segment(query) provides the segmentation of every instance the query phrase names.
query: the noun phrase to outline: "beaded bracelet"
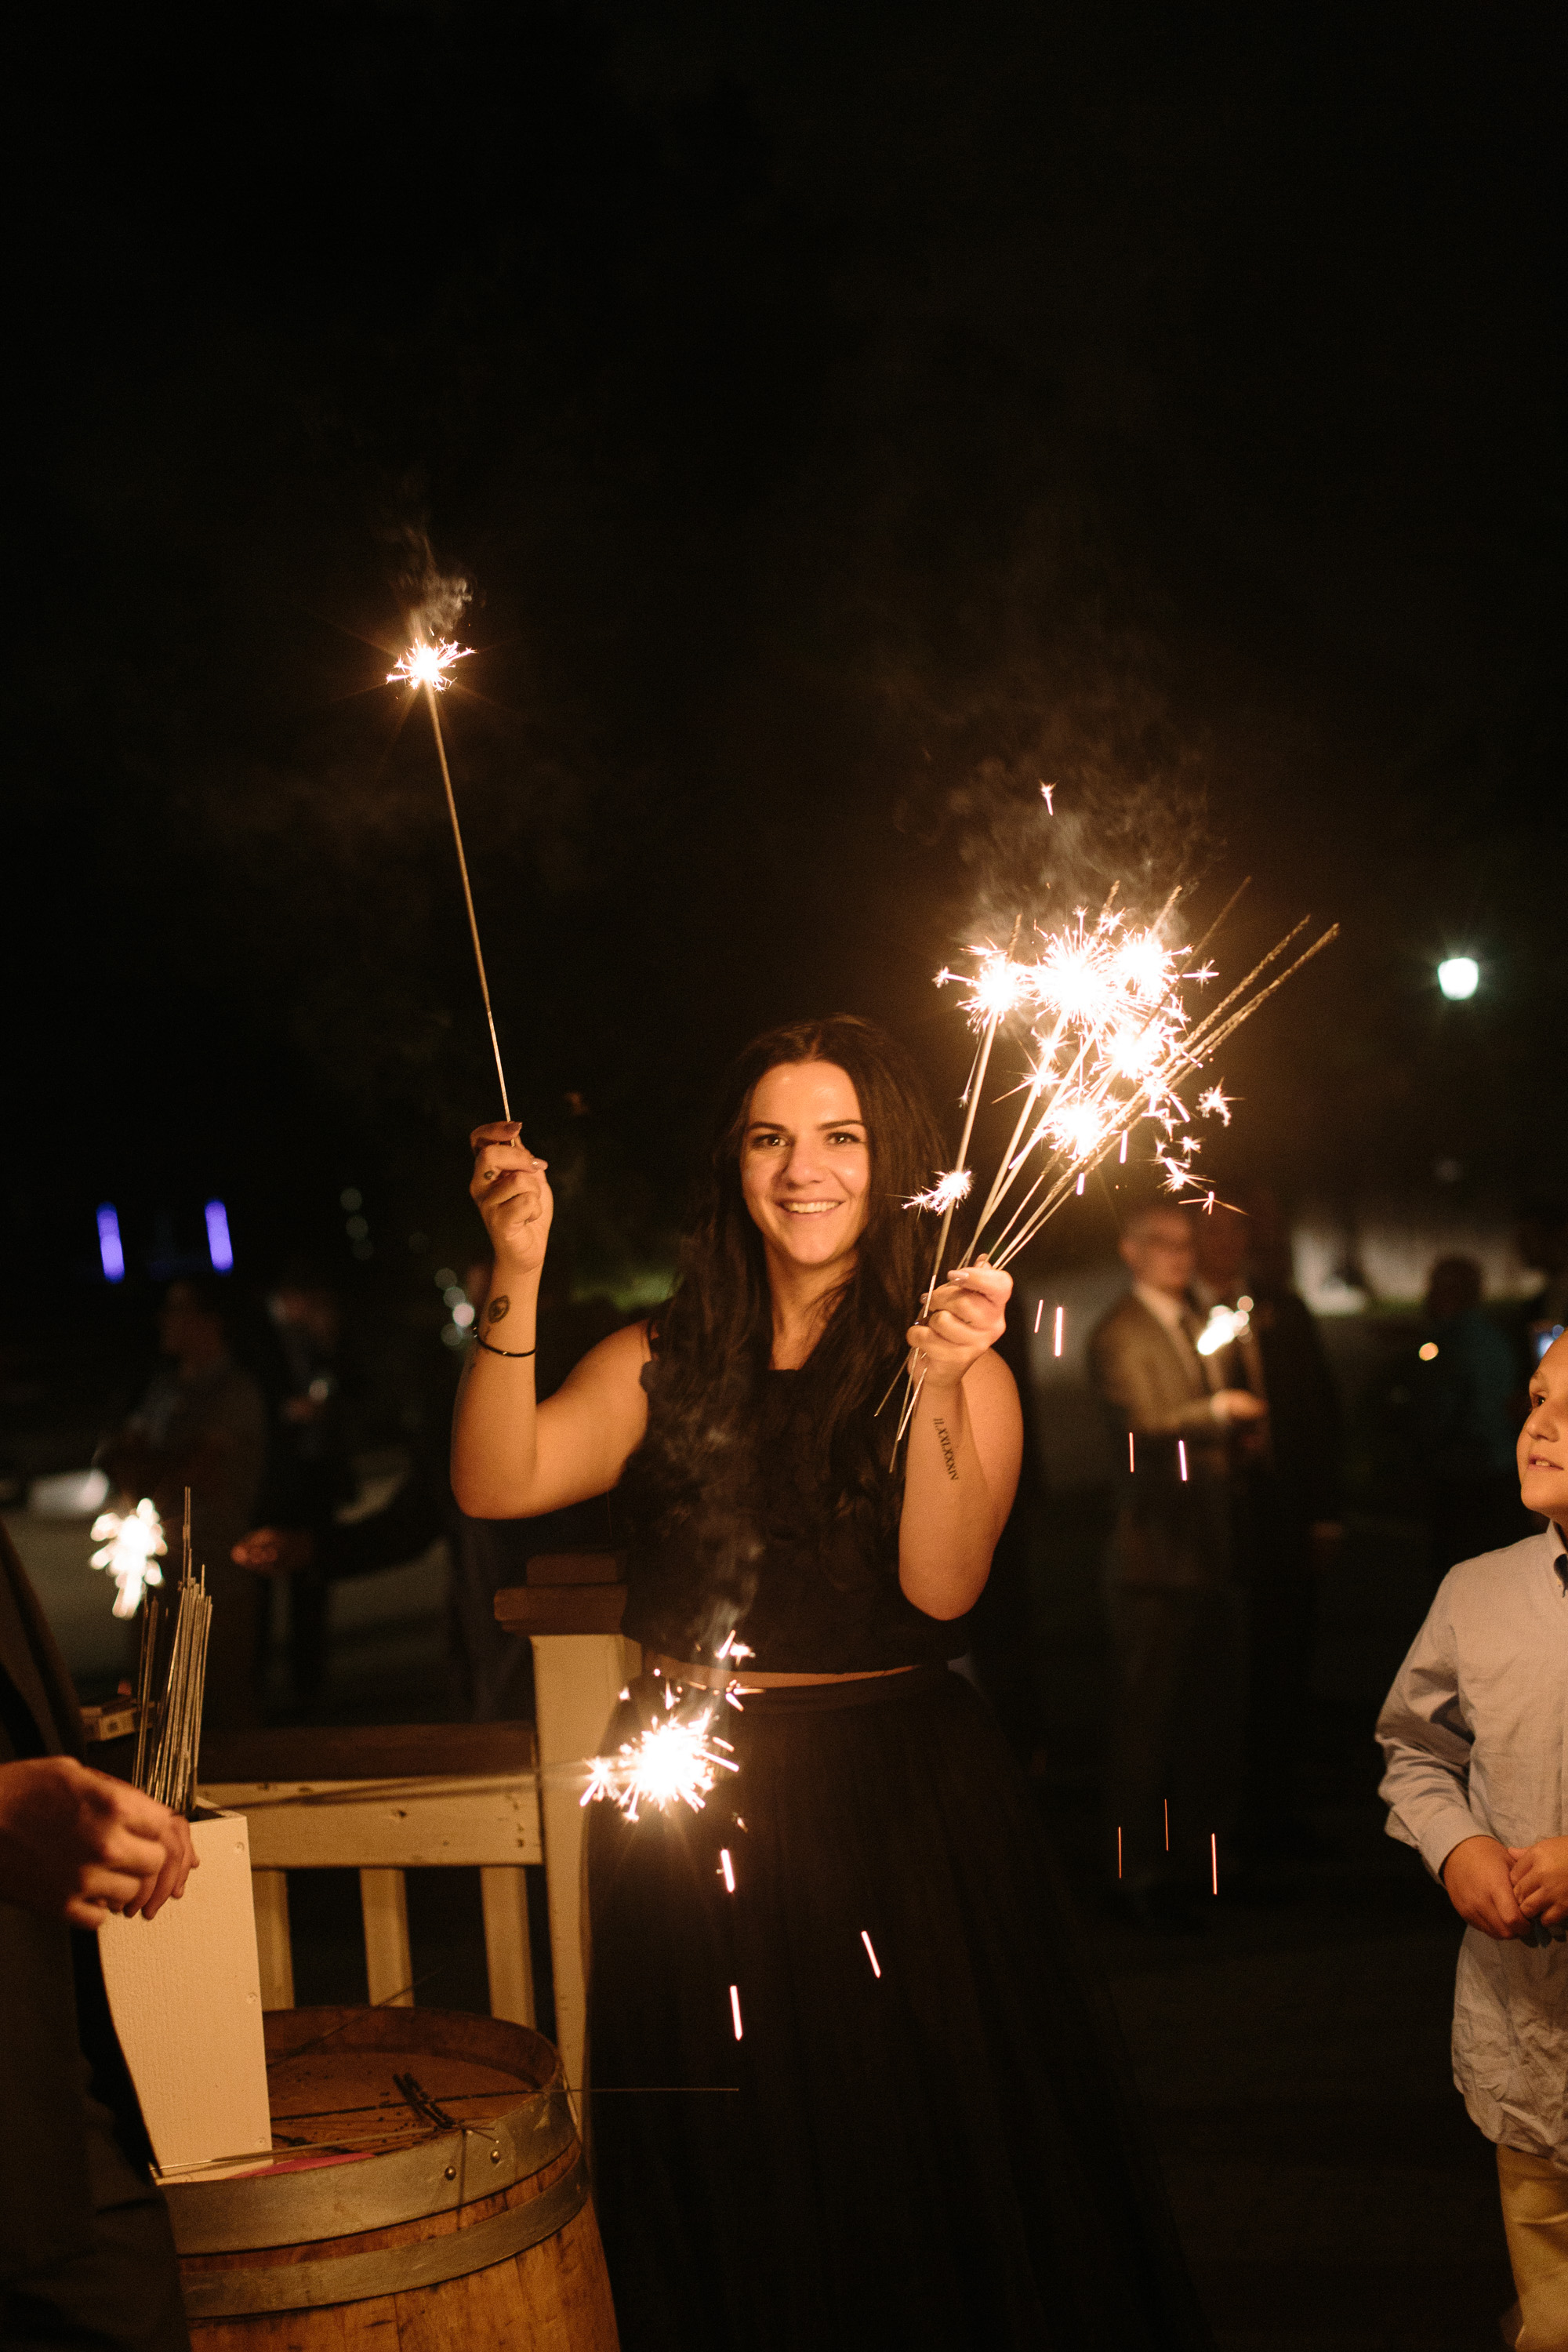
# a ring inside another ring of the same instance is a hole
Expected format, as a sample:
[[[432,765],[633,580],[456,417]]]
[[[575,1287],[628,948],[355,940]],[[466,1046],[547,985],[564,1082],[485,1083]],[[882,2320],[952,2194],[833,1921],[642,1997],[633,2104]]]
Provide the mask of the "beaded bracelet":
[[[510,1360],[520,1360],[533,1357],[536,1352],[536,1347],[521,1351],[511,1351],[500,1349],[483,1339],[476,1328],[470,1334],[477,1345],[488,1351]]]

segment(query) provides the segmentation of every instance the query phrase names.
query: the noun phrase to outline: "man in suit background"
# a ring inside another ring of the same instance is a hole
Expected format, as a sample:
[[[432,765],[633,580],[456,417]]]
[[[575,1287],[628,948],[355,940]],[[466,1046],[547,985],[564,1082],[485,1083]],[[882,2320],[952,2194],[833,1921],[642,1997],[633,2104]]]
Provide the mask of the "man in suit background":
[[[1233,1571],[1232,1490],[1237,1438],[1266,1419],[1267,1405],[1244,1387],[1226,1384],[1221,1368],[1196,1349],[1203,1321],[1188,1297],[1195,1264],[1192,1218],[1174,1203],[1153,1204],[1133,1213],[1120,1243],[1132,1287],[1099,1324],[1089,1345],[1091,1374],[1115,1429],[1121,1493],[1106,1561],[1114,1676],[1107,1777],[1110,1827],[1120,1834],[1122,1900],[1139,1916],[1178,1919],[1207,1871],[1211,1832],[1227,1841],[1236,1822],[1245,1698],[1245,1608]]]
[[[1205,1315],[1215,1306],[1245,1309],[1247,1321],[1237,1340],[1214,1357],[1222,1379],[1266,1402],[1269,1417],[1241,1433],[1232,1462],[1234,1570],[1247,1596],[1248,1682],[1241,1843],[1248,1860],[1302,1857],[1319,1851],[1319,1840],[1301,1812],[1295,1769],[1308,1703],[1315,1633],[1317,1578],[1336,1559],[1342,1539],[1342,1409],[1315,1319],[1293,1286],[1288,1234],[1272,1195],[1260,1190],[1247,1196],[1247,1213],[1219,1205],[1194,1220],[1196,1265],[1194,1296]]]
[[[153,1918],[166,1899],[182,1895],[194,1859],[187,1823],[144,1794],[81,1763],[81,1723],[69,1680],[18,1558],[0,1528],[0,2081],[5,2092],[5,2132],[0,2133],[0,2343],[10,2352],[68,2347],[79,2352],[184,2352],[189,2341],[167,2211],[150,2174],[150,2151],[139,2105],[110,2021],[95,1934],[110,1909]]]

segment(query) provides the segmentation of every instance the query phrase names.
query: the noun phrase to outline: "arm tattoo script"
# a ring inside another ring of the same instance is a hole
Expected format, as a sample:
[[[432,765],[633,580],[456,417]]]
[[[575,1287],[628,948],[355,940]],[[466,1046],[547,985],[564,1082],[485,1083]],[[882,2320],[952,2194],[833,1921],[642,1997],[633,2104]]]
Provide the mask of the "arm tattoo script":
[[[946,1426],[942,1419],[937,1418],[933,1423],[942,1453],[949,1478],[955,1482],[960,1478],[954,1450]]]
[[[506,1294],[489,1301],[487,1312],[489,1323],[493,1325],[504,1318],[510,1308],[510,1298]]]

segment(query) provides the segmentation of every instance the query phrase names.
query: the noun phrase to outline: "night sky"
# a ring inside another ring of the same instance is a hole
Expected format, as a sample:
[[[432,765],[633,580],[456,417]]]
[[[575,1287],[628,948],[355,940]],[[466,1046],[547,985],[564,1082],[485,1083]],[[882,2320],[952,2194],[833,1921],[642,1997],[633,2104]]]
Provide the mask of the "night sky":
[[[208,1192],[230,1201],[242,1271],[261,1276],[292,1246],[346,1255],[339,1192],[363,1189],[379,1281],[404,1282],[466,1234],[467,1128],[497,1108],[428,726],[381,681],[405,638],[399,587],[424,559],[471,583],[462,684],[444,709],[515,1103],[560,1164],[582,1171],[579,1239],[591,1268],[658,1248],[718,1067],[763,1023],[845,1007],[896,1027],[952,1101],[963,1037],[930,976],[1014,899],[1065,911],[1116,872],[1141,904],[1185,880],[1195,929],[1254,877],[1216,951],[1229,972],[1309,909],[1345,936],[1224,1060],[1243,1108],[1214,1165],[1304,1198],[1427,1197],[1446,1160],[1478,1203],[1562,1182],[1562,496],[1548,248],[1556,63],[1544,9],[889,5],[328,5],[185,16],[57,10],[14,67],[11,127],[26,168],[8,274],[25,433],[13,511],[16,684],[4,803],[7,1309],[94,1272],[93,1206],[116,1199],[137,1266],[157,1234],[194,1241]],[[1442,1005],[1432,965],[1461,950],[1484,966],[1472,1005]]]

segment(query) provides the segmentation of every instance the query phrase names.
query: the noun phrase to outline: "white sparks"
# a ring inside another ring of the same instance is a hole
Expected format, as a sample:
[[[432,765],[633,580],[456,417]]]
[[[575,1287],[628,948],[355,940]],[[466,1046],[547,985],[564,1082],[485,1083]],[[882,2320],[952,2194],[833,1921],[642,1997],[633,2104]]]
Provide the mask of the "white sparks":
[[[1135,1433],[1130,1430],[1128,1435],[1129,1474],[1135,1474]]]
[[[1054,814],[1053,797],[1055,786],[1042,782],[1040,785],[1041,793],[1047,806],[1047,814]]]
[[[152,1498],[142,1497],[132,1514],[101,1513],[93,1522],[89,1536],[102,1547],[89,1557],[91,1568],[110,1572],[118,1588],[111,1612],[122,1620],[134,1616],[146,1588],[162,1585],[163,1577],[155,1561],[167,1553],[161,1519]]]
[[[1059,1304],[1055,1310],[1053,1339],[1053,1358],[1060,1359],[1063,1353],[1065,1328],[1065,1307]]]
[[[386,683],[405,683],[443,693],[451,682],[449,673],[457,661],[469,656],[472,649],[459,646],[449,640],[417,640],[401,656],[393,671],[388,673]]]
[[[942,1213],[961,1202],[970,1193],[973,1174],[966,1168],[940,1173],[935,1183],[926,1191],[912,1197],[905,1205]]]
[[[730,1984],[729,1992],[734,2039],[739,2042],[743,2037],[740,1998],[737,1985]]]
[[[681,1704],[669,1686],[666,1687],[667,1719],[650,1726],[636,1741],[623,1743],[615,1756],[591,1759],[588,1781],[581,1804],[609,1798],[635,1823],[644,1804],[665,1808],[679,1801],[700,1811],[721,1772],[739,1769],[728,1751],[728,1743],[710,1734],[719,1701],[710,1698],[689,1718],[673,1711]]]
[[[862,1942],[866,1951],[875,1978],[880,1979],[882,1972],[868,1933],[863,1929],[860,1933]]]
[[[1232,1344],[1250,1328],[1250,1314],[1239,1307],[1234,1309],[1217,1303],[1210,1311],[1206,1321],[1194,1344],[1198,1354],[1205,1358]]]
[[[1187,1452],[1184,1441],[1179,1439],[1177,1447],[1180,1476],[1181,1482],[1185,1483],[1189,1480]]]
[[[1218,1117],[1226,1128],[1231,1122],[1231,1099],[1226,1096],[1221,1086],[1217,1084],[1202,1093],[1198,1100],[1199,1113],[1205,1117]]]
[[[723,1879],[728,1892],[732,1895],[735,1891],[736,1882],[731,1856],[728,1849],[721,1849],[720,1859],[720,1874]]]
[[[1041,1320],[1043,1314],[1044,1301],[1043,1297],[1037,1301],[1036,1315],[1033,1328],[1035,1335],[1038,1335]]]

